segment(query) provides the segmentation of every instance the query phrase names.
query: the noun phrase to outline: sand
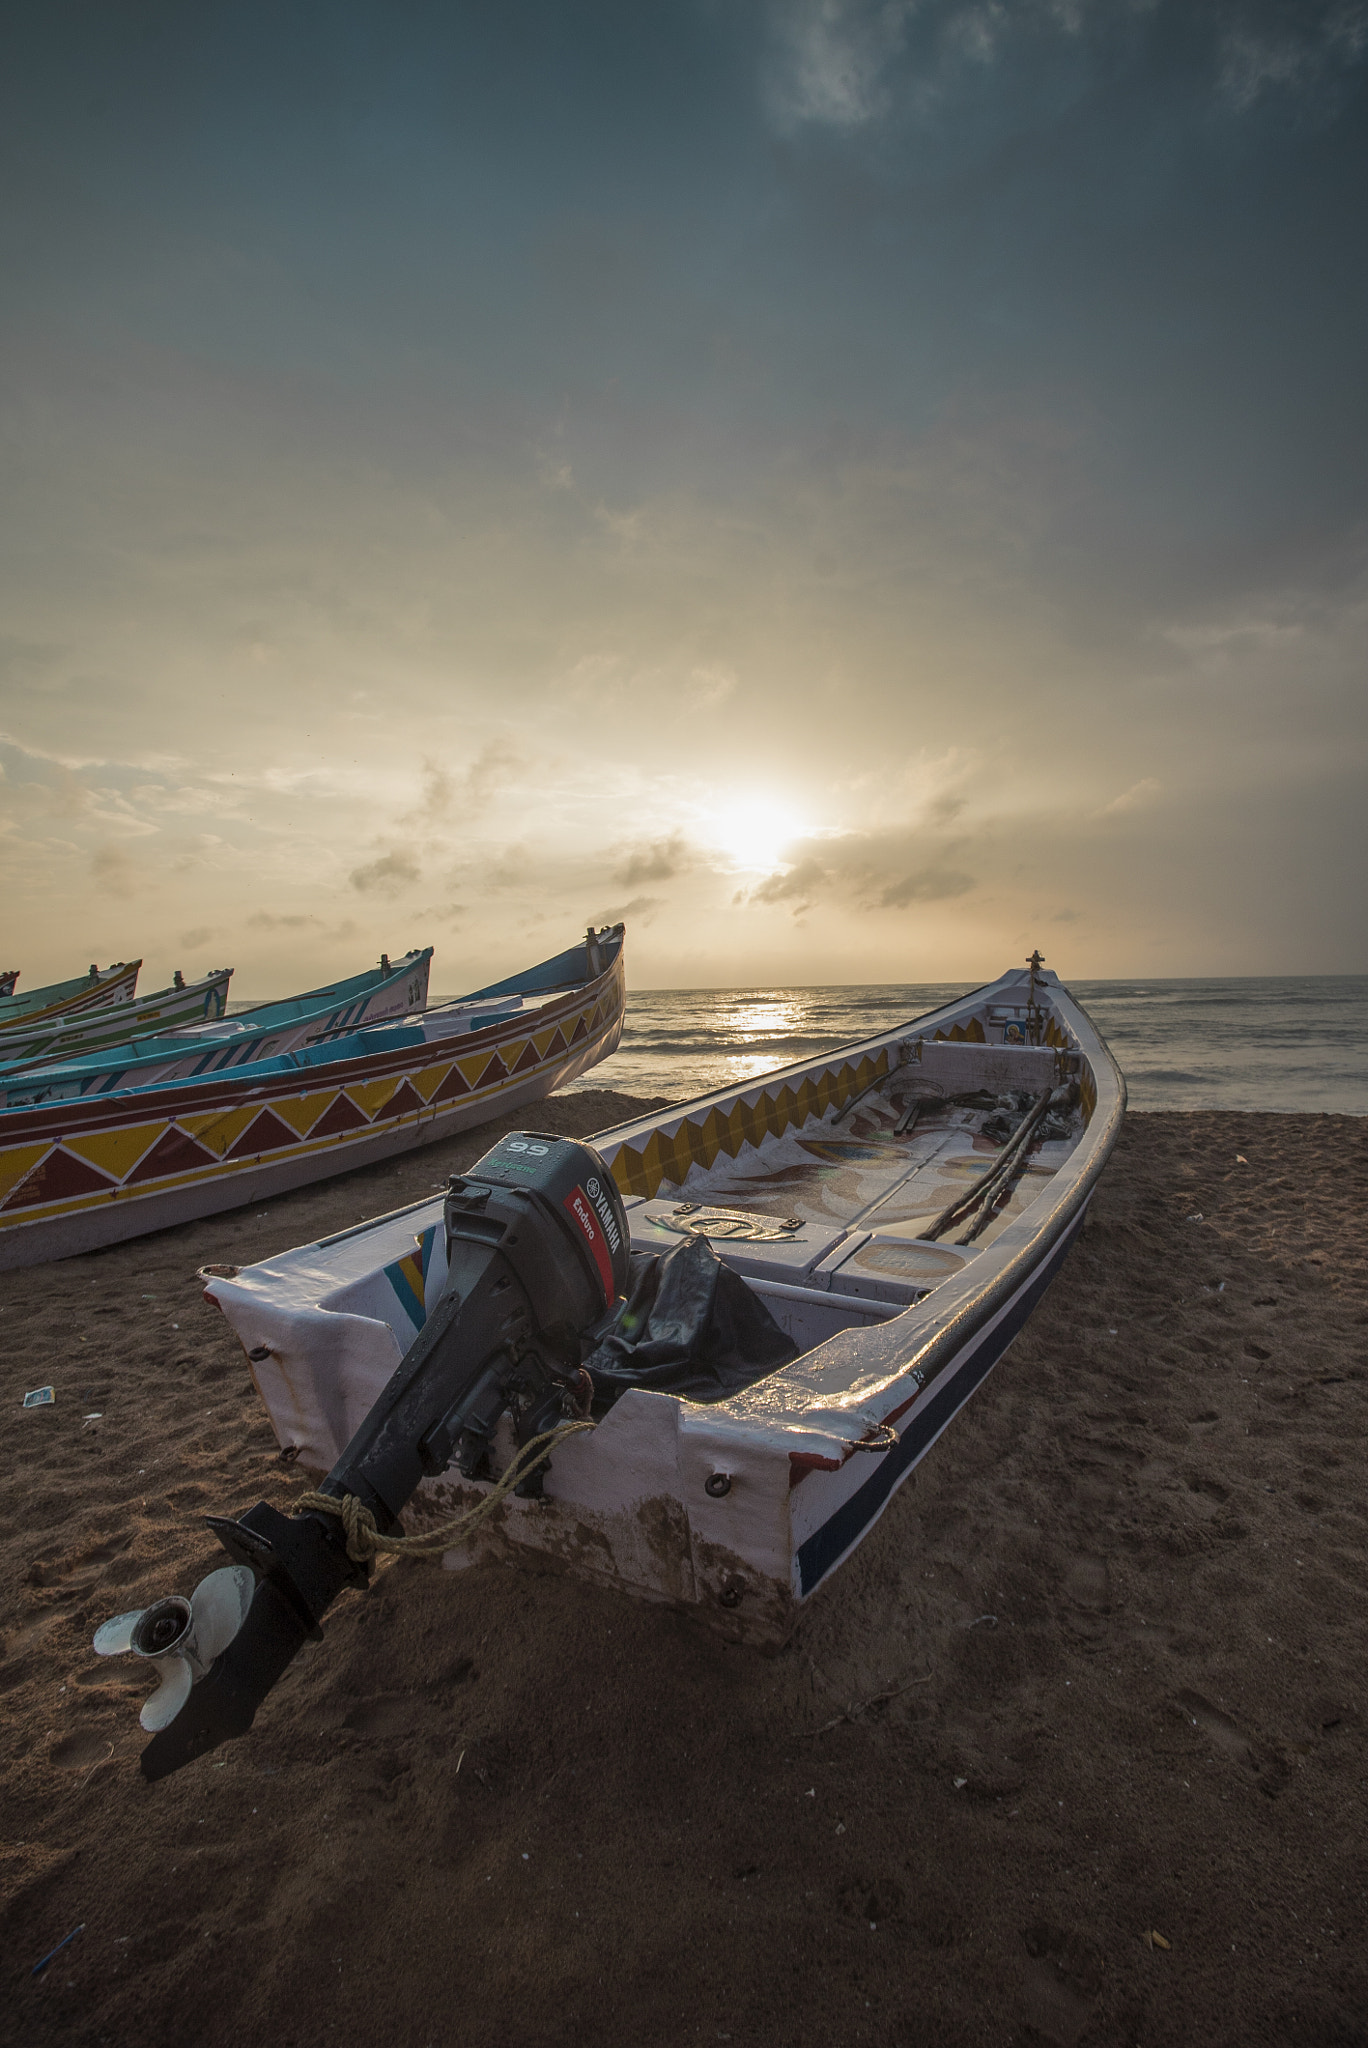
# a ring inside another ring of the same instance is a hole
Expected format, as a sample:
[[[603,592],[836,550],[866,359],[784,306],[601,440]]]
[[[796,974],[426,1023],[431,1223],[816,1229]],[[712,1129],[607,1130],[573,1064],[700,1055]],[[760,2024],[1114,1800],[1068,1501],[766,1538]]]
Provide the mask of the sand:
[[[306,1482],[280,1463],[235,1342],[193,1277],[204,1260],[243,1262],[408,1200],[484,1148],[487,1133],[236,1215],[0,1280],[3,1357],[3,2002],[15,2042],[244,2044],[769,2043],[1342,2044],[1368,2041],[1365,1707],[1368,1125],[1355,1118],[1209,1114],[1130,1117],[1079,1244],[1026,1332],[777,1656],[726,1645],[693,1619],[531,1569],[392,1567],[368,1596],[345,1596],[243,1740],[154,1788],[139,1778],[138,1675],[88,1650],[101,1619],[194,1580],[218,1560],[199,1515],[290,1498]],[[548,1104],[537,1120],[587,1131],[629,1111],[600,1092]],[[56,1407],[23,1413],[22,1392],[51,1380]],[[80,1922],[84,1930],[36,1980],[31,1966]]]

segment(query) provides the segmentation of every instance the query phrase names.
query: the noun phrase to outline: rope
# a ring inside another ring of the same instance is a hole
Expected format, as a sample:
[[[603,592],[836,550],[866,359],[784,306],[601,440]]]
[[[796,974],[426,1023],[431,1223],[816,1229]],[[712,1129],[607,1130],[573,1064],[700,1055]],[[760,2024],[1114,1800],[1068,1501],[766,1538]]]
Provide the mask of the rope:
[[[476,1528],[558,1443],[575,1434],[594,1430],[596,1423],[586,1418],[566,1422],[527,1441],[489,1492],[473,1509],[434,1529],[408,1537],[380,1533],[370,1510],[354,1494],[332,1495],[313,1490],[297,1497],[292,1512],[324,1512],[338,1517],[344,1525],[348,1556],[356,1563],[367,1563],[382,1553],[414,1557],[437,1557],[471,1535]]]

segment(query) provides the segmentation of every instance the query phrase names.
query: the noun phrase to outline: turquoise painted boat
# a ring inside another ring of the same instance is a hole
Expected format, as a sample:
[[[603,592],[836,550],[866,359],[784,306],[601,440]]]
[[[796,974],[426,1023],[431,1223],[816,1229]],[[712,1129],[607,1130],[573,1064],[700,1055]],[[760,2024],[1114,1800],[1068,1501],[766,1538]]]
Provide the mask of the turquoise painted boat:
[[[28,1058],[0,1066],[0,1107],[19,1107],[126,1091],[177,1079],[195,1079],[260,1063],[302,1047],[372,1024],[420,1012],[425,1009],[432,949],[414,950],[393,963],[384,955],[378,967],[335,984],[274,1003],[259,1005],[199,1027],[119,1038],[99,1049],[82,1050],[78,1058],[34,1062]]]
[[[0,997],[0,1033],[17,1024],[32,1024],[58,1016],[72,1016],[88,1009],[126,1002],[132,998],[142,963],[138,960],[130,963],[117,963],[102,971],[92,964],[87,974],[18,995],[11,992]]]
[[[211,1023],[224,1016],[233,969],[213,970],[197,982],[187,983],[178,973],[172,986],[152,994],[32,1022],[15,1024],[0,1030],[0,1071],[87,1057],[107,1047],[125,1044],[143,1036]]]
[[[572,1080],[615,1050],[622,1028],[625,985],[622,926],[598,932],[549,961],[423,1016],[363,1028],[277,1057],[217,1072],[82,1099],[0,1110],[0,1270],[72,1255],[251,1202],[423,1146],[533,1102]],[[421,954],[424,992],[429,953]]]

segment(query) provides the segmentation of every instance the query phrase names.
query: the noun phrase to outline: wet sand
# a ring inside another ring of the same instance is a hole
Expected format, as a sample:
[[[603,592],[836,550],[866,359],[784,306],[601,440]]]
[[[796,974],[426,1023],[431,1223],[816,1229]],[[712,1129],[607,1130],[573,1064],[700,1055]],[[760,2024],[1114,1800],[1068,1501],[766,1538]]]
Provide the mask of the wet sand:
[[[0,1531],[5,2037],[30,2043],[336,2044],[877,2044],[1355,2044],[1368,2040],[1365,1700],[1368,1598],[1368,1124],[1357,1118],[1197,1114],[1131,1116],[1077,1247],[1023,1336],[776,1656],[727,1645],[692,1619],[530,1569],[394,1566],[367,1596],[345,1596],[244,1739],[154,1788],[138,1776],[140,1677],[88,1650],[102,1619],[194,1581],[220,1559],[199,1517],[300,1491],[251,1392],[240,1349],[193,1276],[205,1260],[246,1261],[412,1199],[482,1150],[499,1127],[298,1195],[73,1261],[0,1277],[4,1502]],[[632,1109],[601,1091],[542,1106],[537,1122],[585,1132]],[[84,1930],[36,1980],[30,1967],[80,1922]],[[23,1413],[23,1391],[50,1381],[57,1406]]]

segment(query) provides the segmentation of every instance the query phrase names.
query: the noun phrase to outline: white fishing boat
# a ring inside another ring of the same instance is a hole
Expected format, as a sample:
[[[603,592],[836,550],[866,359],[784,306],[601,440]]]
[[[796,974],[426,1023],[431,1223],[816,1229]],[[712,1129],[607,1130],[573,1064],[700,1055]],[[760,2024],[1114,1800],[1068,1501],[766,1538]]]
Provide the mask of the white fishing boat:
[[[1065,1258],[1120,1128],[1126,1095],[1121,1074],[1089,1017],[1036,955],[1028,967],[898,1029],[598,1134],[592,1143],[622,1202],[605,1206],[591,1167],[562,1204],[593,1237],[582,1197],[590,1190],[615,1261],[613,1216],[624,1213],[633,1259],[630,1276],[598,1246],[605,1300],[636,1289],[638,1334],[661,1336],[654,1353],[626,1348],[605,1379],[603,1328],[584,1334],[581,1421],[555,1447],[530,1499],[507,1492],[445,1562],[535,1554],[638,1595],[690,1606],[751,1639],[781,1639],[801,1605],[861,1542],[900,1485],[1009,1347]],[[375,1405],[451,1309],[447,1254],[470,1257],[470,1231],[451,1209],[489,1201],[475,1167],[462,1193],[417,1204],[238,1271],[208,1268],[206,1291],[238,1333],[281,1445],[339,1494],[363,1490],[339,1463],[363,1438]],[[669,1350],[667,1316],[651,1321],[649,1273],[663,1271],[659,1255],[704,1239],[751,1322],[710,1384],[696,1357],[675,1375],[632,1363]],[[424,1479],[404,1507],[404,1528],[421,1535],[489,1499],[527,1436],[515,1400],[471,1455],[445,1465],[428,1430]],[[495,1147],[486,1177],[507,1185],[557,1143],[529,1133]],[[260,1564],[250,1534],[224,1538],[234,1556]]]

